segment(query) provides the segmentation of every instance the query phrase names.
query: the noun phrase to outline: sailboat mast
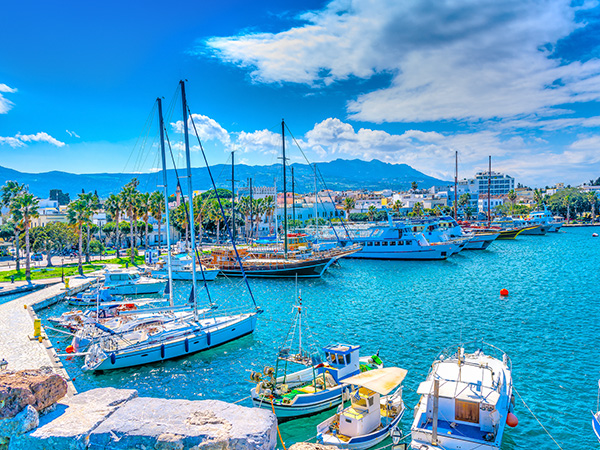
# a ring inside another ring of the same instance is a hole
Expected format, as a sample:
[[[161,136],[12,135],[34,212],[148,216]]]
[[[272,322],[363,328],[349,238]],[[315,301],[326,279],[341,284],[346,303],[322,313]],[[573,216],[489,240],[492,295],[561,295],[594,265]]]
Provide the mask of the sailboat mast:
[[[315,194],[314,209],[315,225],[316,229],[315,236],[318,243],[318,210],[317,203],[318,199],[317,188],[317,172],[316,163],[314,163],[314,184]]]
[[[167,253],[169,292],[169,298],[170,306],[174,306],[173,294],[172,277],[171,252],[170,224],[169,213],[168,189],[167,180],[167,173],[165,149],[164,130],[164,125],[162,109],[162,102],[161,98],[157,98],[159,121],[160,134],[162,167],[163,179],[163,189],[165,201],[165,216],[166,224],[167,246]]]
[[[235,213],[234,215],[235,209],[235,188],[234,165],[235,167],[234,160],[234,150],[231,153],[232,158],[231,173],[231,187],[232,191],[231,214],[231,222],[232,240],[235,240]]]
[[[283,188],[284,210],[284,255],[287,260],[288,248],[287,229],[288,225],[287,220],[287,199],[286,176],[286,166],[285,143],[285,124],[282,118],[282,149],[283,171]]]
[[[189,225],[191,234],[192,252],[192,290],[194,309],[194,319],[198,320],[197,311],[196,282],[196,247],[195,236],[193,194],[191,172],[191,161],[189,143],[187,106],[185,90],[185,84],[183,80],[180,81],[182,100],[184,133],[187,170],[187,180],[189,196],[189,208],[190,216]]]
[[[250,232],[249,234],[251,238],[253,234],[253,201],[252,182],[252,178],[249,178],[249,188],[250,208]]]
[[[455,175],[454,196],[454,219],[457,220],[457,189],[458,169],[458,153],[459,152],[455,151]]]
[[[490,227],[491,221],[491,154],[489,157],[489,161],[488,182],[488,195],[487,193],[488,201],[488,227]]]
[[[292,219],[295,225],[296,216],[295,215],[295,186],[294,169],[292,165],[291,169],[292,183]]]

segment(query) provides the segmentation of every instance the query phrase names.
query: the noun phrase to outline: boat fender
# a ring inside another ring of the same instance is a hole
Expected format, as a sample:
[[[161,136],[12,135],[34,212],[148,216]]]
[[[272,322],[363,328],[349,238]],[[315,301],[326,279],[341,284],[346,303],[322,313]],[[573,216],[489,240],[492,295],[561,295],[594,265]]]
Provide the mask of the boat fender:
[[[483,436],[484,440],[488,441],[489,442],[493,441],[495,437],[493,433],[489,432]]]
[[[514,428],[515,427],[518,425],[518,419],[516,415],[515,415],[511,412],[509,412],[507,416],[506,422],[509,426]]]
[[[206,334],[207,338],[207,346],[211,347],[211,335],[208,331]]]
[[[403,436],[403,432],[402,431],[398,426],[394,426],[391,431],[391,433],[392,441],[394,445],[398,445],[400,442]]]
[[[112,354],[111,352],[110,358],[111,364],[113,364],[114,365],[116,361],[116,356],[114,352]]]
[[[161,356],[161,358],[165,359],[165,345],[163,344],[161,344],[160,350]]]
[[[189,353],[189,340],[187,337],[184,342],[184,346],[186,354],[188,351]]]
[[[266,366],[263,371],[264,375],[269,376],[273,374],[274,374],[274,368],[272,367]]]
[[[256,387],[255,391],[257,395],[260,395],[262,390],[263,384],[262,382],[259,382]]]

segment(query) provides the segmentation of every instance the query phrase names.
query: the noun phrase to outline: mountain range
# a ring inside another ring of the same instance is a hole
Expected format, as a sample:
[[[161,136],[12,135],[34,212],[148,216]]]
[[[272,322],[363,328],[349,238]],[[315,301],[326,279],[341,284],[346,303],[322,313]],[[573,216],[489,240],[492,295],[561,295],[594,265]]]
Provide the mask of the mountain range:
[[[435,185],[446,185],[450,182],[437,179],[424,174],[405,164],[391,164],[376,160],[368,161],[338,159],[330,162],[318,163],[318,189],[328,188],[335,190],[355,190],[359,189],[376,190],[389,189],[398,190],[409,189],[413,180],[421,188],[428,188]],[[0,185],[4,185],[7,180],[13,180],[28,185],[30,192],[41,198],[47,198],[51,189],[60,189],[65,193],[69,193],[72,199],[80,192],[96,191],[101,198],[106,198],[109,194],[119,192],[123,186],[136,176],[139,181],[139,190],[147,192],[159,189],[162,184],[162,172],[142,173],[117,173],[75,174],[57,171],[41,173],[25,173],[0,166]],[[281,191],[282,179],[281,163],[265,166],[253,166],[242,164],[236,164],[235,169],[236,189],[247,185],[247,179],[252,178],[253,186],[272,186],[276,183]],[[306,164],[293,163],[290,167],[294,168],[294,188],[297,193],[314,192],[315,180],[313,167]],[[219,164],[211,167],[211,171],[218,187],[231,189],[231,166]],[[207,168],[192,168],[193,190],[207,190],[212,187]],[[176,181],[175,170],[169,169],[168,174],[169,191],[173,192]],[[292,190],[291,170],[287,171],[288,190]],[[186,179],[181,179],[183,191],[187,191]],[[180,177],[185,175],[185,170],[179,169]]]

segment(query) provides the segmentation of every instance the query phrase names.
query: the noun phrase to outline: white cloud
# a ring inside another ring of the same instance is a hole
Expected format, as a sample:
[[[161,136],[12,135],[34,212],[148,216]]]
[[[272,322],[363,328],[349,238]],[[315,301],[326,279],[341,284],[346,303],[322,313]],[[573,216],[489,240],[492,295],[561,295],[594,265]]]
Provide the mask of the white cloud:
[[[12,108],[13,104],[10,100],[6,99],[3,95],[0,94],[0,114],[4,114],[6,113]],[[17,89],[13,88],[11,88],[5,84],[1,83],[0,84],[0,93],[13,93],[17,92]]]
[[[239,133],[236,141],[236,145],[240,151],[245,153],[250,152],[256,152],[268,154],[277,154],[282,150],[281,135],[265,129],[248,133],[243,131]]]
[[[66,131],[69,135],[69,136],[77,138],[81,138],[80,137],[76,132],[67,130]]]
[[[348,104],[348,110],[354,120],[376,122],[412,122],[446,120],[471,120],[495,118],[511,118],[534,113],[548,114],[556,106],[567,103],[600,100],[600,60],[567,63],[552,57],[552,51],[558,41],[572,33],[580,24],[575,23],[575,9],[569,0],[469,0],[461,1],[333,0],[323,9],[302,14],[303,24],[278,33],[261,33],[211,38],[205,43],[215,56],[226,62],[250,69],[252,78],[257,82],[270,83],[289,82],[320,86],[354,77],[368,79],[377,74],[389,74],[392,78],[389,86],[361,95]]]
[[[7,144],[14,148],[26,146],[26,142],[45,142],[49,143],[58,147],[62,147],[66,145],[64,142],[59,141],[48,134],[44,132],[37,132],[39,133],[28,135],[23,135],[19,133],[13,137],[0,137],[0,145]]]
[[[189,136],[194,136],[193,122],[195,125],[201,140],[218,140],[226,146],[230,146],[230,137],[228,132],[217,122],[213,119],[203,115],[197,114],[192,114],[188,119]],[[181,120],[171,124],[175,132],[179,133],[183,133],[183,121]]]

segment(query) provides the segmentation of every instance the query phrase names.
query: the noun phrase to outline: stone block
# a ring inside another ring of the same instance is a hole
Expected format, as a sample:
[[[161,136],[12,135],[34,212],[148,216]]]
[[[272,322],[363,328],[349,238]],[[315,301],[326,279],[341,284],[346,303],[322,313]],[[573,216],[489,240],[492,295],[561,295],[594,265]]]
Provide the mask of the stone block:
[[[14,416],[24,409],[29,404],[38,411],[40,411],[52,405],[66,395],[67,391],[67,382],[59,375],[50,371],[32,370],[23,370],[21,371],[0,373],[0,419]]]
[[[270,411],[248,408],[215,400],[199,401],[157,399],[140,397],[129,401],[103,422],[90,434],[89,443],[93,448],[162,449],[189,449],[205,450],[218,449],[241,450],[251,449],[270,450],[275,448],[277,443],[276,418]]]

